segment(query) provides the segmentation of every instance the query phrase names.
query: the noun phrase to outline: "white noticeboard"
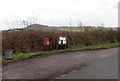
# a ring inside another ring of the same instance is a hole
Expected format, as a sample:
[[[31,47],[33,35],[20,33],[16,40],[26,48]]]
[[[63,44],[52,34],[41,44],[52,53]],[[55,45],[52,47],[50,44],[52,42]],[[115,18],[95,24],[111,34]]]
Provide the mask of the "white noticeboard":
[[[66,37],[59,37],[59,40],[63,40],[66,41]]]
[[[68,43],[65,41],[67,40],[63,41],[63,45],[64,44]]]
[[[61,44],[67,44],[66,37],[59,37],[58,43]]]

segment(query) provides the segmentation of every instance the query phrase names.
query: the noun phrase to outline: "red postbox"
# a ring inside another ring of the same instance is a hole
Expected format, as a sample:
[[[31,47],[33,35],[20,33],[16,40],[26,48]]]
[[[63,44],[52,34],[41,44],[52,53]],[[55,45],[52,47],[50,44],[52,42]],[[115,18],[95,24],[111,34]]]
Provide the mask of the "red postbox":
[[[50,44],[49,38],[47,37],[45,38],[44,39],[44,44],[45,46],[49,46]]]

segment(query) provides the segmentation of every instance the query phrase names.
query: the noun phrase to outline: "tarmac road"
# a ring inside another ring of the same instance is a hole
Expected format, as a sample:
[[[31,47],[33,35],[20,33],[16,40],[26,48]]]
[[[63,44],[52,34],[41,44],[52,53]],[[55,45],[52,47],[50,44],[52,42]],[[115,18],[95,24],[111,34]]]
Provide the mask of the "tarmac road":
[[[114,55],[113,55],[104,59],[102,59],[96,62],[90,64],[85,67],[79,69],[69,73],[63,76],[59,77],[59,79],[118,79],[118,54]]]
[[[93,50],[78,51],[74,52],[66,52],[51,54],[46,55],[42,55],[32,58],[24,60],[21,60],[16,62],[12,62],[7,64],[3,64],[2,73],[2,78],[5,79],[53,79],[57,78],[57,77],[70,72],[83,66],[94,62],[101,59],[110,57],[111,56],[118,54],[118,48],[112,48],[110,49]],[[98,66],[102,68],[100,69],[101,71],[104,67],[109,68],[109,66],[105,66],[103,67],[102,62],[98,63],[101,64]],[[95,67],[99,69],[97,66],[97,64],[93,64],[92,66],[89,66],[90,68],[91,69]],[[106,60],[106,64],[110,63],[109,62],[109,58],[107,62]],[[92,71],[94,72],[90,74],[93,74],[97,71]],[[118,71],[116,70],[112,71],[114,72]],[[113,66],[110,66],[112,70],[112,68]],[[116,78],[117,78],[117,76],[113,77]],[[113,60],[115,60],[114,58],[113,56]],[[117,68],[117,66],[114,66],[115,67]],[[112,64],[114,64],[113,62]],[[77,78],[76,76],[75,78]],[[90,78],[89,76],[88,78]],[[84,76],[83,77],[84,79]]]

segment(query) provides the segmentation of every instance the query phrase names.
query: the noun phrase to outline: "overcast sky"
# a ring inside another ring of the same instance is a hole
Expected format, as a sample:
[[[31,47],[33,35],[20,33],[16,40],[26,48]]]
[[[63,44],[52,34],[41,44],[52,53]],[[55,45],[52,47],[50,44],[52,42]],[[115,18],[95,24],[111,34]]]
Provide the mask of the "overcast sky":
[[[92,25],[97,26],[101,24],[99,23],[103,23],[106,26],[117,27],[118,25],[118,4],[119,0],[0,0],[0,29],[6,29],[16,27],[16,25],[14,24],[13,26],[13,23],[18,23],[21,21],[19,20],[25,20],[31,22],[31,19],[34,18],[35,18],[33,22],[39,23],[47,25],[57,25],[55,26],[69,25],[70,22],[72,26],[73,25],[76,25],[80,23],[80,22],[84,25]],[[18,25],[17,25],[18,27],[20,26]]]

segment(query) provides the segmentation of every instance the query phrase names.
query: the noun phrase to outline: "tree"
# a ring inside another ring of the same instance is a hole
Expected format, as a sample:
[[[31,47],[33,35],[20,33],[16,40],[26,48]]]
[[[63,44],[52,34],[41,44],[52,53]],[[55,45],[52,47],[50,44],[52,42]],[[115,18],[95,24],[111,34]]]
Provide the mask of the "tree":
[[[100,23],[100,27],[104,27],[104,24],[102,23]]]

